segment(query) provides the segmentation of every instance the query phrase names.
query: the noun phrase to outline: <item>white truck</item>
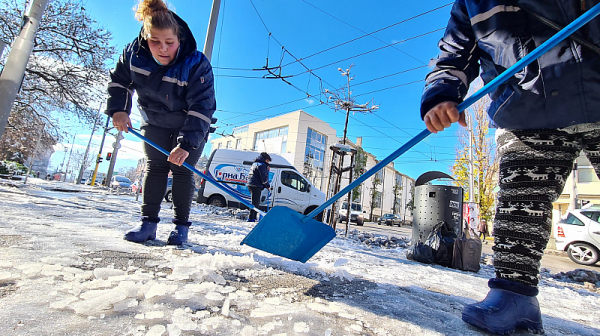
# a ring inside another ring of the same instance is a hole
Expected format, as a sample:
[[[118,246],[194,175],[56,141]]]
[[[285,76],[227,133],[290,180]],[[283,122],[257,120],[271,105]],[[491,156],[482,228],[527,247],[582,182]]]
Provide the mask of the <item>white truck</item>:
[[[283,157],[276,154],[269,154],[272,159],[270,164],[269,181],[272,188],[263,190],[259,207],[262,211],[275,206],[285,206],[304,214],[308,214],[327,200],[325,194],[314,186]],[[223,184],[223,186],[247,201],[251,202],[249,191],[246,186],[251,166],[259,153],[257,152],[228,149],[215,149],[209,157],[204,174]],[[247,207],[234,198],[203,179],[198,192],[197,202],[222,207],[232,207],[246,209]],[[322,213],[314,218],[321,221]]]
[[[362,210],[362,205],[358,203],[351,203],[350,215],[350,219],[349,223],[353,222],[360,226],[364,226],[364,215],[365,211]],[[348,203],[344,201],[341,208],[338,212],[338,217],[337,219],[339,223],[341,223],[348,220]]]

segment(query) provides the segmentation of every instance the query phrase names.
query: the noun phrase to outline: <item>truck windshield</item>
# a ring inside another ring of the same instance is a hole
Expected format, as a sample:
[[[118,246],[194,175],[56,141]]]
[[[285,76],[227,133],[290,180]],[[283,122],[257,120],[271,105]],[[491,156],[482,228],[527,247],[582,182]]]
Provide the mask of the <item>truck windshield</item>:
[[[362,207],[361,204],[353,203],[352,202],[351,211],[356,211],[360,212],[362,211]],[[343,203],[342,208],[343,209],[347,209],[347,203]]]

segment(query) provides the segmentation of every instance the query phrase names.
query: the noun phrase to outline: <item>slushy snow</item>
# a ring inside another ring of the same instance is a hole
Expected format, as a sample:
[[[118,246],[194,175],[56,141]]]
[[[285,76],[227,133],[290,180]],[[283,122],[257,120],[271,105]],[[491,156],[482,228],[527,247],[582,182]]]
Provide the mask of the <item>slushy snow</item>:
[[[235,212],[193,204],[189,243],[181,247],[166,246],[165,240],[172,229],[170,204],[164,203],[156,241],[143,244],[128,243],[122,239],[124,233],[138,225],[139,205],[132,196],[114,195],[87,187],[30,179],[29,183],[0,181],[0,322],[0,335],[374,335],[478,335],[483,333],[461,321],[462,307],[486,297],[488,279],[494,276],[493,268],[485,263],[477,274],[406,260],[406,241],[384,237],[375,237],[355,231],[345,237],[342,232],[305,264],[266,253],[239,243],[254,225],[235,218]],[[578,282],[573,279],[595,279],[589,275],[557,275],[542,271],[539,296],[546,335],[600,335],[600,283]],[[60,188],[78,189],[77,193],[61,191]]]

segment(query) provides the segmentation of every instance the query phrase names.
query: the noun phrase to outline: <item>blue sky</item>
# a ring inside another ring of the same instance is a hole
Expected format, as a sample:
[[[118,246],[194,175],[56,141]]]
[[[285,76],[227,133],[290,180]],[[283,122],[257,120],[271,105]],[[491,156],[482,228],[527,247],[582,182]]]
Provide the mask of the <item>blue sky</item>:
[[[348,128],[348,137],[354,141],[357,136],[363,136],[363,148],[382,159],[425,128],[419,114],[420,98],[429,60],[438,54],[437,45],[449,16],[451,1],[343,0],[318,1],[311,0],[222,0],[212,60],[216,81],[218,133],[230,133],[233,127],[302,109],[329,123],[342,137],[345,115],[319,103],[320,93],[324,88],[335,89],[344,85],[346,78],[340,75],[338,68],[346,69],[353,63],[353,94],[361,104],[373,99],[381,107],[372,115],[351,115]],[[440,134],[433,135],[395,161],[397,170],[414,178],[427,171],[436,170],[448,172],[454,160],[458,125]],[[133,8],[138,2],[131,0],[84,1],[84,6],[98,23],[113,33],[113,43],[120,50],[138,35],[140,24],[134,19]],[[212,0],[173,0],[168,3],[189,25],[201,49],[204,44]],[[132,136],[127,135],[116,168],[134,165],[136,159],[142,156],[140,143]],[[279,79],[265,79],[266,71],[255,71],[265,66],[267,58],[271,67],[282,65],[281,73],[293,86]],[[84,147],[90,134],[90,129],[77,129],[76,145]],[[62,145],[57,145],[57,152],[53,157],[51,165],[56,166],[62,162],[64,153]],[[98,153],[99,136],[95,136],[93,153]],[[99,169],[106,171],[108,164],[104,162]],[[210,148],[208,144],[204,152],[209,154]],[[110,147],[105,146],[103,157]],[[109,139],[108,146],[115,140]]]

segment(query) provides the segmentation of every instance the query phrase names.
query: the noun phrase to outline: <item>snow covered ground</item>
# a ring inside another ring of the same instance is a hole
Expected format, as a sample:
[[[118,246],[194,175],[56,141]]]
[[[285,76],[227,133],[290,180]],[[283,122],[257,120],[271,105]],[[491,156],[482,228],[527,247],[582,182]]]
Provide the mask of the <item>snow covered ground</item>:
[[[143,245],[126,242],[121,238],[126,231],[138,225],[139,205],[131,196],[118,196],[81,186],[31,179],[26,187],[15,181],[0,180],[0,335],[372,335],[476,335],[483,334],[461,321],[461,312],[464,305],[483,299],[487,291],[487,280],[493,276],[493,267],[486,265],[476,274],[435,266],[424,265],[406,259],[406,248],[401,240],[387,249],[361,243],[358,231],[345,238],[342,233],[305,264],[280,258],[239,244],[253,226],[236,218],[228,212],[194,204],[190,243],[180,248],[165,245],[173,213],[165,202],[156,242]],[[542,274],[539,298],[547,335],[600,335],[600,281],[583,283],[574,274],[556,276],[546,272]],[[59,191],[62,187],[79,192]]]

